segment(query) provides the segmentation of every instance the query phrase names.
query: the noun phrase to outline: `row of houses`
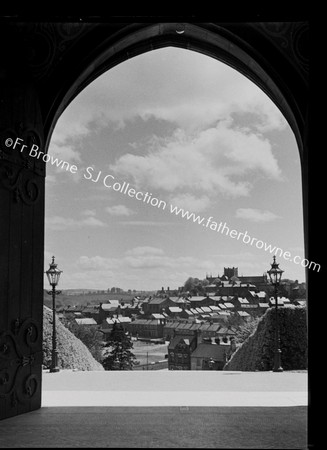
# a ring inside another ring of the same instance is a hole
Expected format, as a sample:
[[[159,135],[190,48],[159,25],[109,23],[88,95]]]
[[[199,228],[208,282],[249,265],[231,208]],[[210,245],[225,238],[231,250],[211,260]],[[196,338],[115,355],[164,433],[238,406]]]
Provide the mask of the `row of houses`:
[[[249,308],[256,308],[260,306],[265,307],[269,307],[269,300],[268,296],[264,291],[258,292],[252,291],[248,291],[245,297],[237,295],[234,296],[222,295],[188,296],[184,297],[173,297],[166,295],[161,295],[157,297],[146,299],[142,304],[142,310],[147,316],[154,313],[171,312],[180,312],[183,310],[191,310],[200,307],[216,306],[221,309],[226,309],[219,306],[228,303],[227,308],[230,307],[240,309],[246,307],[245,304]],[[171,309],[173,308],[180,308],[178,309]]]
[[[133,331],[133,334],[146,335],[145,337],[151,337],[161,335],[160,327],[168,321],[175,320],[183,320],[192,322],[197,321],[207,321],[211,323],[224,323],[232,313],[247,321],[253,315],[259,315],[267,309],[275,304],[275,299],[263,297],[259,291],[251,302],[244,297],[211,296],[183,298],[165,297],[155,297],[133,305],[127,304],[121,304],[118,300],[114,300],[95,306],[89,306],[82,308],[70,308],[64,309],[61,313],[61,318],[71,319],[76,321],[80,325],[99,325],[103,328],[110,328],[116,322],[127,324],[131,323],[130,327]],[[290,303],[289,298],[281,297],[277,299],[279,305],[286,305]]]
[[[183,334],[193,333],[196,331],[203,338],[211,338],[231,336],[235,334],[235,329],[230,328],[216,323],[202,322],[176,321],[157,319],[137,319],[133,321],[123,323],[125,329],[130,335],[138,338],[157,339],[161,339],[164,341],[169,341],[176,333]],[[99,329],[105,334],[109,334],[112,328],[103,326]]]

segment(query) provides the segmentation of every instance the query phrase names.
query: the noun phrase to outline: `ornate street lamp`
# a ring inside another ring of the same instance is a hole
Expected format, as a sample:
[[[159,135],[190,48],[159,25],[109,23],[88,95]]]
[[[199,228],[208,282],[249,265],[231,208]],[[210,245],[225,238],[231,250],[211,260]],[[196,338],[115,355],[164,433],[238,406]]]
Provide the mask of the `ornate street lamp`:
[[[51,285],[53,289],[47,292],[47,293],[52,296],[53,323],[52,344],[52,360],[50,370],[50,372],[59,372],[58,361],[58,354],[56,346],[57,342],[56,341],[56,320],[55,299],[56,295],[60,294],[62,292],[56,289],[57,284],[58,286],[60,276],[62,272],[61,270],[57,269],[57,264],[54,263],[55,257],[52,257],[52,262],[49,269],[45,272],[48,278],[50,286]]]
[[[274,363],[273,372],[281,372],[284,370],[281,366],[281,354],[280,345],[279,328],[278,305],[278,300],[277,296],[278,292],[277,288],[280,283],[283,270],[279,269],[279,264],[276,263],[276,256],[273,257],[273,262],[271,265],[271,269],[266,272],[269,274],[270,282],[274,285],[275,307],[275,346],[274,359]]]

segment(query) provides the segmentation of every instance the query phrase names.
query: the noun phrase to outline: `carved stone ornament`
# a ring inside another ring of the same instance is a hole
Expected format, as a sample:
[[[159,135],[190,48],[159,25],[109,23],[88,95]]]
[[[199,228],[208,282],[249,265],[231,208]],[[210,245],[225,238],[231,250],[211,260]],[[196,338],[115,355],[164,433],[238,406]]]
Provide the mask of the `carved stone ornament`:
[[[40,80],[50,75],[53,70],[61,60],[63,53],[69,50],[80,37],[91,29],[95,27],[95,24],[87,23],[54,23],[30,22],[28,23],[22,23],[12,24],[15,29],[17,35],[21,37],[21,42],[25,59],[34,78]]]
[[[32,205],[39,199],[41,178],[45,176],[45,165],[42,160],[38,160],[29,156],[29,150],[34,145],[40,148],[41,146],[40,139],[35,131],[31,130],[22,131],[19,138],[14,130],[0,131],[0,187],[13,192],[15,202],[21,201],[27,205]],[[17,143],[17,138],[20,141]]]
[[[297,64],[297,67],[303,74],[308,75],[309,67],[309,26],[307,22],[265,22],[254,25],[256,28],[262,31],[271,42],[283,52],[285,53],[290,60]]]
[[[19,403],[23,404],[34,396],[40,386],[40,380],[38,375],[31,370],[34,365],[39,366],[42,362],[42,351],[37,351],[41,346],[41,337],[40,326],[32,319],[27,319],[21,324],[17,318],[13,325],[13,331],[6,331],[0,334],[0,397],[9,399],[11,406],[15,406]]]

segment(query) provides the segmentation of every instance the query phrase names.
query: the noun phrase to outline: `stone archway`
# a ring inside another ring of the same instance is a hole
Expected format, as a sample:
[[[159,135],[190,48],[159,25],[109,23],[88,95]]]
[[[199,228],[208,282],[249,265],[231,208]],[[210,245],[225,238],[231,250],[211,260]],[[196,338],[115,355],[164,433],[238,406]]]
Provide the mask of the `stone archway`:
[[[1,86],[0,111],[1,122],[0,135],[0,308],[0,419],[37,409],[41,406],[42,328],[44,254],[44,197],[45,165],[41,160],[30,157],[23,149],[37,148],[46,153],[55,123],[64,109],[81,90],[105,71],[125,60],[141,53],[165,46],[177,46],[201,52],[230,65],[258,84],[280,109],[288,121],[297,139],[302,166],[305,238],[307,247],[308,198],[307,194],[308,124],[308,66],[306,42],[308,27],[306,22],[282,23],[135,23],[128,20],[124,23],[77,22],[73,23],[21,23],[17,20],[6,20],[1,29],[1,42],[9,42],[0,67]]]

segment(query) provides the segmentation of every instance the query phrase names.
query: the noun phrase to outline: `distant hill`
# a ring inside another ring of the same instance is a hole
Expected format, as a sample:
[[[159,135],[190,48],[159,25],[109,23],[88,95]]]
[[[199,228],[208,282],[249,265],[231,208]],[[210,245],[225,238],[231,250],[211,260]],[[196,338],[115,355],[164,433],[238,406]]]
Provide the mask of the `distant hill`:
[[[96,294],[90,293],[82,294],[84,293],[71,295],[66,293],[64,290],[61,294],[56,296],[56,307],[65,306],[73,306],[80,305],[84,306],[110,302],[108,300],[120,300],[127,303],[130,303],[134,297],[134,295],[125,293],[117,294],[106,293],[104,294]],[[44,291],[44,304],[50,308],[52,308],[52,296],[47,294],[47,291]]]
[[[274,308],[269,308],[259,321],[256,329],[241,345],[235,352],[224,367],[224,370],[247,371],[269,371],[273,369],[274,353],[274,334],[275,312]],[[281,365],[284,370],[300,370],[307,369],[307,327],[306,308],[299,306],[291,306],[279,308],[280,339],[281,359]]]
[[[107,303],[111,300],[118,300],[122,301],[126,303],[131,303],[132,299],[139,294],[135,293],[131,294],[125,292],[119,293],[95,293],[92,291],[87,290],[77,293],[78,289],[73,289],[71,290],[63,290],[62,293],[56,296],[56,307],[69,306],[67,305],[74,306],[79,305],[83,306],[92,305],[103,303]],[[44,305],[52,309],[52,296],[47,293],[48,291],[44,289]],[[153,292],[143,294],[146,295],[153,295]]]
[[[64,369],[76,369],[84,371],[99,371],[104,370],[102,365],[94,359],[87,347],[75,336],[57,319],[56,322],[58,361],[59,368]],[[52,312],[49,308],[45,307],[43,309],[43,317],[44,321],[43,326],[43,365],[49,369],[51,362],[52,338]]]

